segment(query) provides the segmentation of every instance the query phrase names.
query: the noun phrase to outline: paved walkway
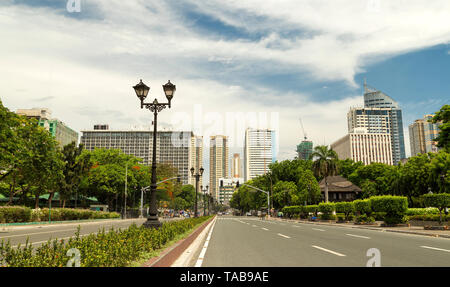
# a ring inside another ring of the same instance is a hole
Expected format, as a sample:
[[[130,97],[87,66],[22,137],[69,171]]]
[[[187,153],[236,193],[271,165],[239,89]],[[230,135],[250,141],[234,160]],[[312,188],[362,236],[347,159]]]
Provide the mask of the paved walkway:
[[[358,225],[351,223],[339,223],[316,221],[314,222],[306,220],[295,220],[275,218],[271,218],[270,220],[295,222],[304,223],[323,225],[340,226],[350,228],[368,229],[372,230],[376,230],[384,232],[391,232],[406,233],[420,235],[430,236],[437,237],[450,238],[450,230],[424,230],[423,226],[398,227],[382,227],[379,225],[383,222],[376,222],[376,225]]]

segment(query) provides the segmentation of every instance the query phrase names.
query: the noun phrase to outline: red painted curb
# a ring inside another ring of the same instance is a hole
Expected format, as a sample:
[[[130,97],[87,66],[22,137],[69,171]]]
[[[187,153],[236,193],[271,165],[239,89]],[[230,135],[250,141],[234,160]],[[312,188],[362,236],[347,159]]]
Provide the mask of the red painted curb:
[[[152,258],[147,262],[143,264],[143,267],[170,267],[176,260],[190,245],[206,227],[215,217],[213,217],[205,222],[186,238],[179,241],[178,242],[162,251],[159,257]]]

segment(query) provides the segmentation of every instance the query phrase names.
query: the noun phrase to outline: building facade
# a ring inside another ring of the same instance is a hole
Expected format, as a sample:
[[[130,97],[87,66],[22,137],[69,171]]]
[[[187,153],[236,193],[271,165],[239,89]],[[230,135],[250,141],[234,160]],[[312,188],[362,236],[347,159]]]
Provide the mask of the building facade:
[[[32,109],[19,109],[15,112],[19,115],[25,116],[29,118],[36,119],[38,123],[38,125],[48,130],[58,143],[61,148],[70,143],[74,141],[77,146],[79,134],[61,121],[51,117],[51,110],[47,108],[34,108]]]
[[[243,182],[243,178],[220,178],[219,181],[219,191],[218,202],[225,205],[229,206],[232,196],[236,189],[237,182]]]
[[[242,176],[242,172],[240,154],[236,153],[235,153],[233,156],[231,164],[231,174],[233,178],[241,178]]]
[[[438,137],[440,129],[439,128],[439,124],[435,124],[429,121],[433,118],[433,115],[425,115],[423,119],[416,120],[413,124],[409,125],[409,133],[411,152],[411,156],[415,156],[422,153],[434,152],[438,152],[437,142],[434,140]]]
[[[270,164],[276,161],[276,138],[275,131],[268,129],[250,129],[246,129],[244,147],[244,180],[247,181],[264,174],[268,172]]]
[[[228,137],[221,135],[217,135],[215,136],[211,136],[210,141],[210,163],[209,161],[210,169],[210,173],[209,186],[211,195],[217,200],[219,199],[219,179],[229,177],[229,156]]]
[[[141,159],[144,165],[151,165],[152,161],[153,145],[153,131],[134,131],[124,130],[120,131],[106,130],[98,130],[82,131],[81,142],[87,150],[94,150],[95,148],[116,149],[120,149],[126,154],[133,155]],[[190,168],[192,167],[196,153],[193,149],[193,140],[194,134],[190,131],[161,131],[157,133],[156,158],[156,163],[162,163],[169,164],[176,168],[183,184],[187,184],[191,182]]]
[[[371,134],[366,132],[364,129],[360,129],[352,133],[350,133],[337,141],[331,144],[331,148],[338,154],[339,159],[351,159],[356,162],[360,161],[367,165],[376,162],[391,165],[393,164],[391,138],[390,134],[386,133]]]
[[[378,108],[383,110],[387,109],[388,113],[389,131],[391,138],[391,146],[392,150],[393,164],[395,165],[403,159],[406,158],[405,150],[404,137],[402,115],[402,111],[399,106],[397,102],[390,97],[384,93],[376,89],[370,87],[364,82],[364,108]]]

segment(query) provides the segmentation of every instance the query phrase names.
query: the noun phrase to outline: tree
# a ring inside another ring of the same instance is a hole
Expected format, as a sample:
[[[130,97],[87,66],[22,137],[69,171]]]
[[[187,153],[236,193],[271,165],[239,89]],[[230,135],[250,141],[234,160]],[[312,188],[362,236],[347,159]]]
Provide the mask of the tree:
[[[61,178],[60,187],[60,197],[63,201],[63,208],[65,207],[65,203],[67,199],[69,199],[74,192],[78,192],[78,189],[83,177],[88,175],[91,166],[90,163],[90,152],[81,157],[83,150],[83,145],[76,146],[75,142],[73,142],[65,146],[64,146],[62,151],[64,164],[63,173],[64,176]],[[53,192],[49,198],[50,203],[53,196]]]
[[[355,162],[351,159],[347,159],[343,160],[338,160],[337,164],[338,168],[339,175],[347,179],[348,179],[350,175],[354,172],[360,167],[364,166],[363,162],[359,161],[360,162]]]
[[[314,152],[312,153],[311,158],[315,159],[313,163],[312,168],[316,177],[320,178],[321,177],[325,178],[325,202],[328,202],[328,188],[327,177],[336,175],[338,171],[337,163],[338,159],[336,152],[326,146],[318,146],[314,148]]]
[[[450,105],[444,105],[435,115],[431,121],[434,123],[441,123],[440,127],[439,125],[440,131],[439,135],[435,140],[439,142],[438,143],[438,147],[444,148],[448,153],[450,150]]]
[[[292,196],[292,201],[294,205],[302,205],[306,202],[308,204],[318,204],[321,200],[321,192],[319,184],[312,171],[308,169],[309,170],[304,170],[302,174],[301,174],[297,183],[297,189],[298,193]]]
[[[297,191],[297,187],[294,182],[279,181],[274,185],[273,189],[273,193],[274,207],[278,208],[282,208],[286,206],[290,206],[292,201],[292,195],[296,196],[296,200],[298,198]]]

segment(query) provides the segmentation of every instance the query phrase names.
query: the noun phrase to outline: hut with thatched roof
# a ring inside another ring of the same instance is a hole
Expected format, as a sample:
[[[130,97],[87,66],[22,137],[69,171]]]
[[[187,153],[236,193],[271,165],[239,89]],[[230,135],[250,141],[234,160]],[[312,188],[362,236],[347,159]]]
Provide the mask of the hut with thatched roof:
[[[356,199],[357,194],[362,191],[360,188],[341,176],[327,176],[328,189],[329,201],[331,202],[348,201],[352,201]],[[324,193],[325,195],[325,179],[322,179],[319,184],[323,198],[325,198]]]

